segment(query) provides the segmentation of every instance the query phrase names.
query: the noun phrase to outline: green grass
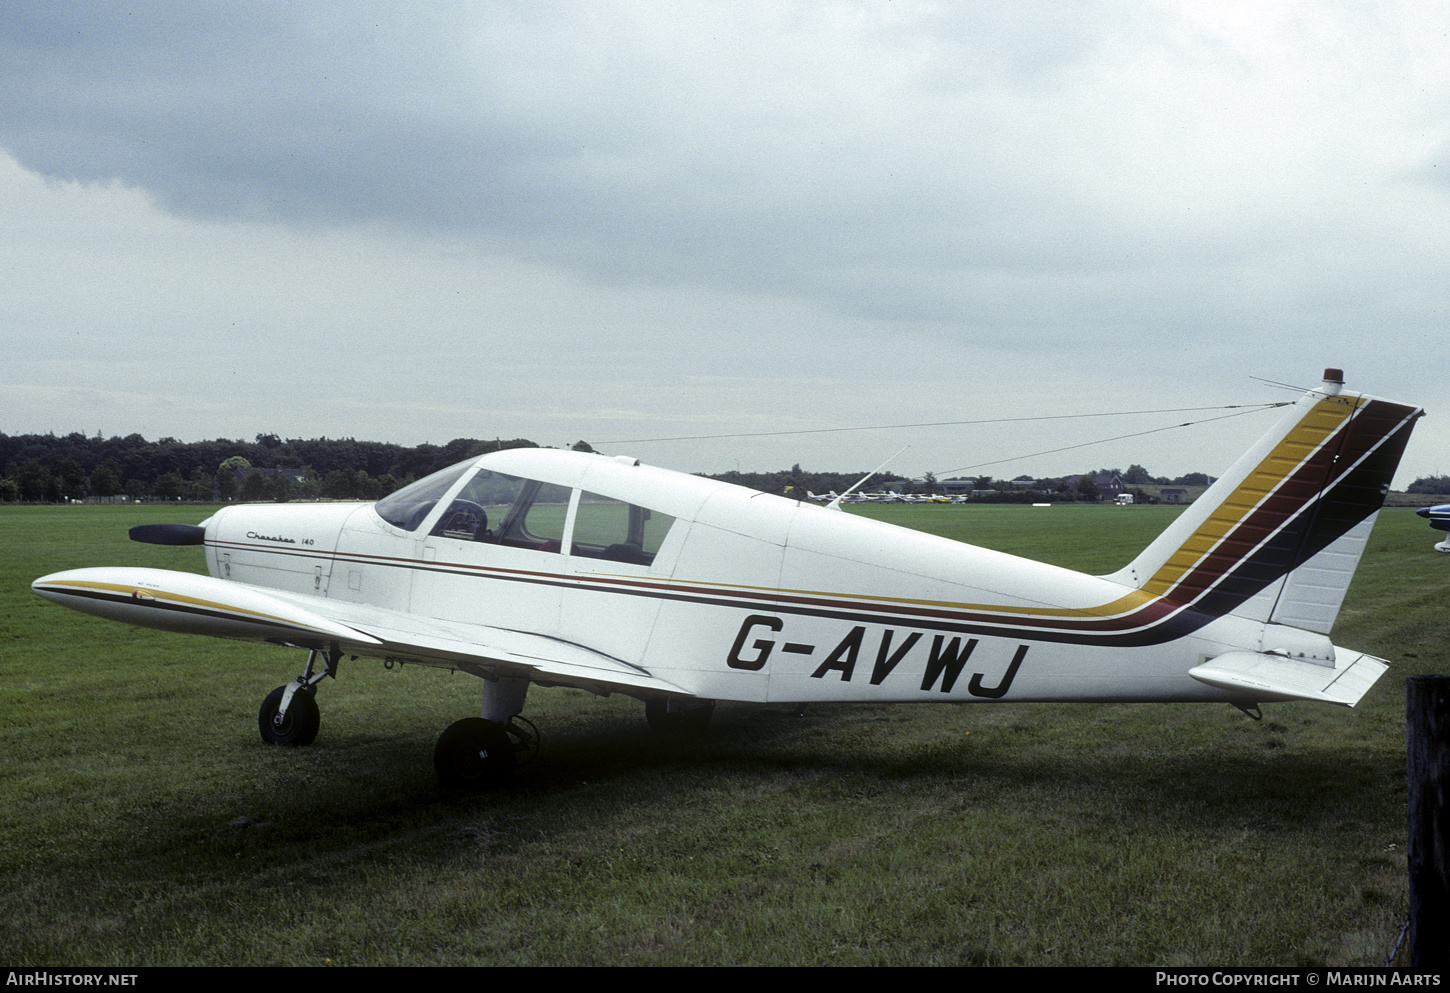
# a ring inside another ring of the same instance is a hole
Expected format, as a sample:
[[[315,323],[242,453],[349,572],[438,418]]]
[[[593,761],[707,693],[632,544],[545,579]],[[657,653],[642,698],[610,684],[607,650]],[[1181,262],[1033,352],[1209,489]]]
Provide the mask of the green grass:
[[[649,734],[636,700],[535,688],[526,713],[545,733],[543,753],[508,790],[484,796],[441,793],[430,769],[435,735],[478,705],[471,677],[357,661],[320,689],[324,726],[313,748],[265,747],[255,728],[259,700],[301,666],[300,652],[132,629],[63,610],[30,594],[31,579],[57,569],[109,563],[201,569],[198,551],[131,544],[124,529],[139,522],[200,520],[205,510],[149,507],[0,508],[0,960],[16,964],[1379,964],[1405,917],[1403,683],[1407,674],[1446,670],[1445,559],[1429,549],[1437,537],[1407,510],[1384,512],[1334,635],[1336,641],[1397,663],[1355,711],[1305,704],[1268,706],[1260,724],[1223,705],[814,706],[802,720],[780,707],[721,705],[707,739],[668,743]],[[862,507],[869,514],[1095,573],[1119,568],[1172,517],[1169,507]]]

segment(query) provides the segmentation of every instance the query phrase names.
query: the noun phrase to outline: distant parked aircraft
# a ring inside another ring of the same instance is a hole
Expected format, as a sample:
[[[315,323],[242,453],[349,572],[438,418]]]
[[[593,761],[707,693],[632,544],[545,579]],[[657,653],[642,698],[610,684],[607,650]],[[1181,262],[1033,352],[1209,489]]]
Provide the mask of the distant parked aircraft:
[[[1416,511],[1418,515],[1429,520],[1430,526],[1437,530],[1450,532],[1450,504],[1422,508]],[[1447,539],[1432,546],[1436,550],[1443,553],[1450,553],[1450,536]]]

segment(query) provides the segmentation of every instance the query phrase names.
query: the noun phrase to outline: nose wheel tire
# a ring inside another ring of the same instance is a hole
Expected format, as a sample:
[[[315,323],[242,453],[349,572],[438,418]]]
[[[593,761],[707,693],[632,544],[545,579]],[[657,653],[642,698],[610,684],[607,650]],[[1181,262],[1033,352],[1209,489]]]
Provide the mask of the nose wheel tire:
[[[442,785],[448,788],[463,788],[477,790],[492,789],[505,783],[512,777],[515,747],[504,727],[494,722],[475,717],[461,720],[448,727],[439,738],[435,750],[435,770]]]
[[[278,686],[263,700],[258,717],[259,730],[264,741],[273,744],[301,746],[311,744],[317,736],[320,726],[320,712],[313,694],[304,690],[294,693],[285,715],[277,719],[286,686]]]

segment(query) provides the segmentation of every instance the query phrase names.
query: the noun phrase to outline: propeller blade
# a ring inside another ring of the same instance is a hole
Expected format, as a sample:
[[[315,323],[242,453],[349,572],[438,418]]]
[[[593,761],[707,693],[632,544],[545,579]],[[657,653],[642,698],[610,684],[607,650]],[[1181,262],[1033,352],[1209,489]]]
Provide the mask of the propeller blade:
[[[205,537],[205,528],[197,525],[175,524],[151,524],[132,527],[129,531],[129,539],[140,542],[162,545],[202,545]]]

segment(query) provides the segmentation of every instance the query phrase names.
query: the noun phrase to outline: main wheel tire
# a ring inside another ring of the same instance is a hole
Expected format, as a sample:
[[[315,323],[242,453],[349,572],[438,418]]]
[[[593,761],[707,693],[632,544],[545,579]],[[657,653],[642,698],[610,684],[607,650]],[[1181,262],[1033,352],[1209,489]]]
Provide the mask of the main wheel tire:
[[[714,707],[714,700],[674,700],[657,696],[646,701],[645,712],[650,728],[659,733],[677,736],[697,736],[705,733],[710,723]]]
[[[451,725],[440,735],[435,750],[435,772],[444,787],[484,790],[502,785],[511,778],[514,767],[514,745],[504,728],[497,723],[480,718],[466,718]]]
[[[299,746],[311,744],[317,736],[320,726],[320,711],[312,692],[300,690],[294,693],[286,713],[279,722],[277,718],[286,686],[278,686],[264,700],[258,714],[259,730],[264,741],[268,743]]]

